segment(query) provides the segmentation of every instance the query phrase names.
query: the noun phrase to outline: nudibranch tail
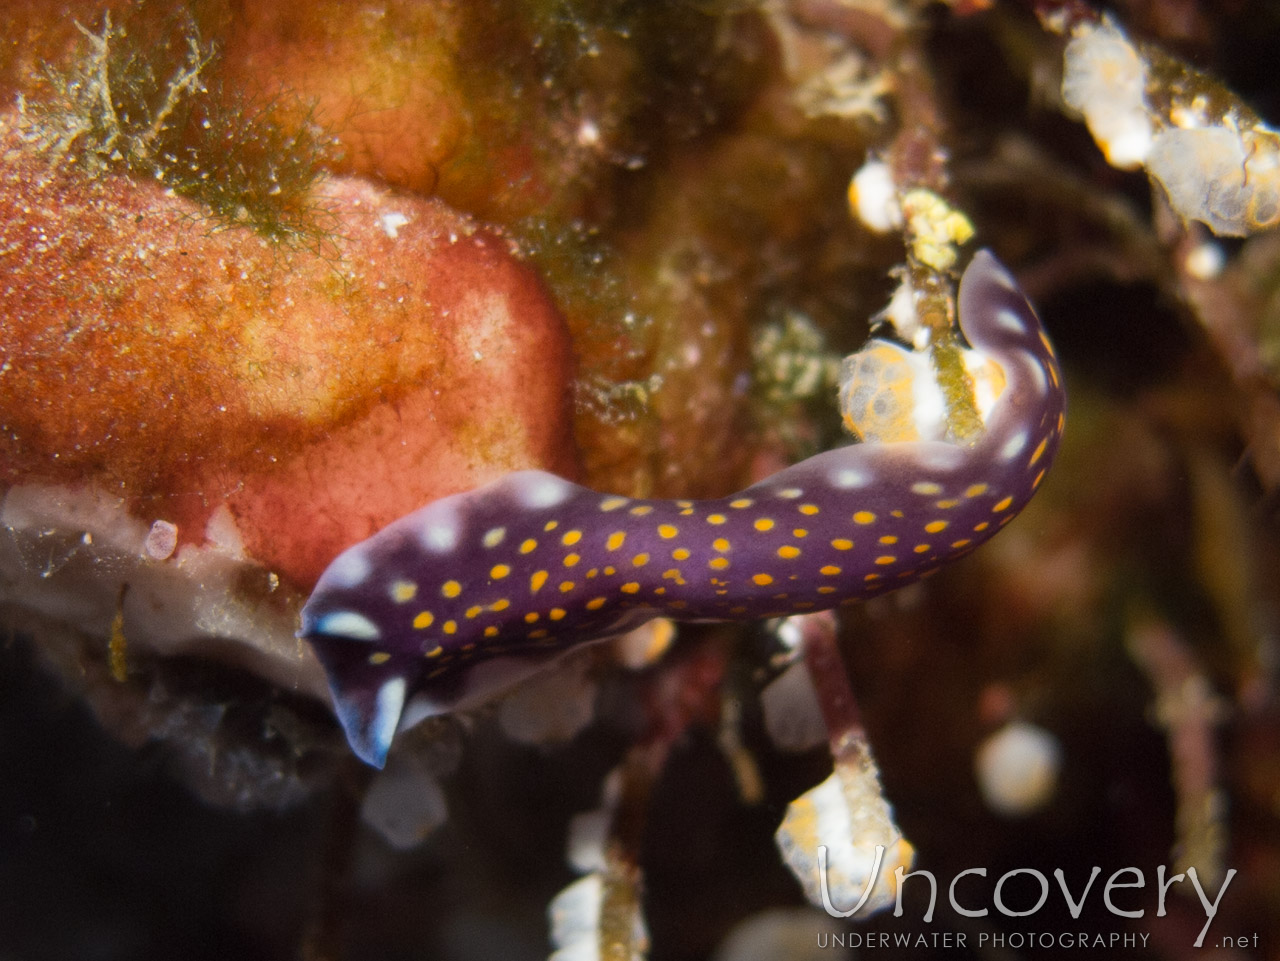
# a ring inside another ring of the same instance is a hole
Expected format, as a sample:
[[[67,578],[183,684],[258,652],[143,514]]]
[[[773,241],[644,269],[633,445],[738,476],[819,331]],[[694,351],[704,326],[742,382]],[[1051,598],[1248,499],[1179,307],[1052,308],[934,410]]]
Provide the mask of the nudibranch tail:
[[[481,488],[444,498],[401,519],[334,559],[303,609],[301,635],[310,641],[327,672],[337,711],[353,750],[368,763],[381,767],[397,726],[482,700],[569,649],[621,633],[657,615],[682,620],[743,620],[832,607],[901,588],[975,548],[1010,521],[1035,493],[1053,459],[1063,430],[1064,396],[1058,362],[1035,314],[1012,278],[990,253],[979,252],[963,275],[959,297],[960,326],[971,344],[1002,368],[1005,387],[989,412],[983,437],[970,448],[939,441],[856,444],[818,454],[729,497],[704,501],[640,499],[602,494],[539,471],[515,472]]]

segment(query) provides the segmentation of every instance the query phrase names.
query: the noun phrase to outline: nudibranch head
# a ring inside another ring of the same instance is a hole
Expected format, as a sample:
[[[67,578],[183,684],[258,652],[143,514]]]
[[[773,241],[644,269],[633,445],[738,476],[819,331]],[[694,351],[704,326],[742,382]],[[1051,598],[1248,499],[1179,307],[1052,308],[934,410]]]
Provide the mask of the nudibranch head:
[[[596,492],[540,471],[516,472],[480,488],[442,499],[402,518],[332,561],[303,610],[301,635],[311,643],[326,670],[340,720],[357,755],[381,767],[397,727],[482,700],[573,647],[621,633],[657,615],[681,619],[743,620],[826,608],[892,591],[973,550],[1011,520],[1033,495],[1052,462],[1063,429],[1064,397],[1059,365],[1035,314],[1012,278],[990,253],[979,252],[963,275],[959,297],[960,326],[972,346],[1001,368],[1004,383],[978,443],[966,447],[938,441],[857,444],[821,453],[729,497],[706,501],[637,499]]]

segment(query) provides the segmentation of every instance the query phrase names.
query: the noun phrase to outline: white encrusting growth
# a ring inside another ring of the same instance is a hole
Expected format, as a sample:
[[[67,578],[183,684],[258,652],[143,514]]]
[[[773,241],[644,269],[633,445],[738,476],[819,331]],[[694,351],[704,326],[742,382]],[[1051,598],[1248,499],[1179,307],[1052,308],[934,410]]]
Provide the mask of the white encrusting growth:
[[[835,915],[859,914],[863,917],[894,905],[897,893],[896,869],[910,870],[915,852],[894,821],[893,813],[880,788],[878,768],[865,750],[855,758],[838,760],[835,771],[823,782],[791,802],[774,837],[783,859],[802,885],[809,902]]]
[[[1171,207],[1182,219],[1201,221],[1217,235],[1244,236],[1280,223],[1280,133],[1258,120],[1242,101],[1216,81],[1149,45],[1140,49],[1109,19],[1098,23],[1079,23],[1065,51],[1062,96],[1067,105],[1080,114],[1111,165],[1128,170],[1144,166],[1152,179],[1161,185]]]
[[[177,545],[178,528],[170,522],[162,520],[155,520],[150,528],[145,541],[145,549],[148,557],[154,560],[165,560],[172,556]]]
[[[878,159],[868,160],[856,173],[849,186],[849,196],[850,204],[863,224],[877,233],[886,233],[899,229],[903,223],[903,214],[897,198],[897,188],[888,164]]]
[[[1006,725],[986,739],[978,749],[974,762],[976,778],[987,806],[998,813],[1006,815],[1024,815],[1042,807],[1055,793],[1062,760],[1059,742],[1051,733],[1042,728],[1025,722],[1015,721]]]
[[[1146,64],[1121,30],[1107,20],[1100,24],[1084,24],[1066,47],[1062,91],[1064,101],[1084,117],[1087,126],[1112,165],[1124,169],[1135,169],[1145,162],[1154,135],[1152,120],[1146,97]]]
[[[396,210],[380,214],[379,223],[387,237],[394,240],[398,238],[400,228],[410,224],[410,219],[404,214]]]

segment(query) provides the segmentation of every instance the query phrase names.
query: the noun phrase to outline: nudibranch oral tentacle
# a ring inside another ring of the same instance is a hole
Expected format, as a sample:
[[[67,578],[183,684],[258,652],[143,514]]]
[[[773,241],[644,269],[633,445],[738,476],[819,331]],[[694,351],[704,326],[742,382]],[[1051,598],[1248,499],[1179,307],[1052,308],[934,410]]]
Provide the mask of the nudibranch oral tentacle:
[[[964,447],[940,441],[855,444],[816,455],[727,498],[701,501],[638,499],[599,493],[541,471],[515,472],[481,488],[441,499],[401,519],[334,559],[302,611],[302,635],[313,645],[327,673],[341,722],[357,755],[381,767],[398,726],[479,701],[573,647],[615,635],[658,615],[683,620],[743,620],[828,608],[892,591],[971,551],[1005,525],[1031,498],[1054,458],[1063,428],[1064,392],[1056,359],[1036,315],[1006,270],[986,251],[977,253],[962,278],[959,297],[960,326],[971,345],[1001,366],[1006,382],[976,445]]]

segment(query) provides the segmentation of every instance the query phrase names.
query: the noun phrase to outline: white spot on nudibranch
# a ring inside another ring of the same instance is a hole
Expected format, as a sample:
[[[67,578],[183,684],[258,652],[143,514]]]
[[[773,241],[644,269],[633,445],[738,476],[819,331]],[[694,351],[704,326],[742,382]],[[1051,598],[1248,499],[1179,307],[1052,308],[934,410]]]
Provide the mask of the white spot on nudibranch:
[[[436,553],[446,553],[456,549],[459,539],[459,519],[458,512],[448,498],[434,503],[425,508],[419,513],[418,518],[422,525],[420,537],[423,548]]]
[[[572,489],[569,483],[553,475],[542,472],[529,472],[518,480],[516,495],[524,505],[530,508],[543,508],[555,506],[567,499]]]
[[[1027,366],[1029,370],[1036,389],[1037,393],[1042,395],[1048,391],[1048,378],[1043,364],[1033,357],[1028,359]]]
[[[871,482],[871,478],[866,472],[853,469],[841,469],[833,472],[829,478],[830,484],[834,487],[841,489],[853,489],[866,487]]]
[[[385,756],[390,747],[394,735],[399,724],[405,701],[407,685],[404,677],[394,677],[383,684],[377,693],[376,712],[372,722],[370,732],[380,756]]]
[[[375,641],[381,638],[381,631],[369,618],[356,612],[342,610],[324,614],[317,622],[313,632],[324,635],[362,641]]]
[[[337,586],[350,588],[358,586],[366,580],[371,571],[371,564],[362,547],[358,545],[339,555],[330,565],[325,574],[325,579],[335,582]]]
[[[458,536],[456,527],[450,524],[438,521],[432,521],[425,525],[422,534],[422,541],[424,546],[433,551],[442,553],[450,551],[457,546]]]
[[[1002,448],[999,456],[1004,460],[1011,460],[1019,455],[1026,447],[1028,436],[1026,431],[1021,431],[1008,440]]]
[[[1015,311],[1009,308],[1002,308],[996,312],[996,322],[1001,329],[1014,334],[1020,334],[1025,333],[1027,325],[1022,317]]]

